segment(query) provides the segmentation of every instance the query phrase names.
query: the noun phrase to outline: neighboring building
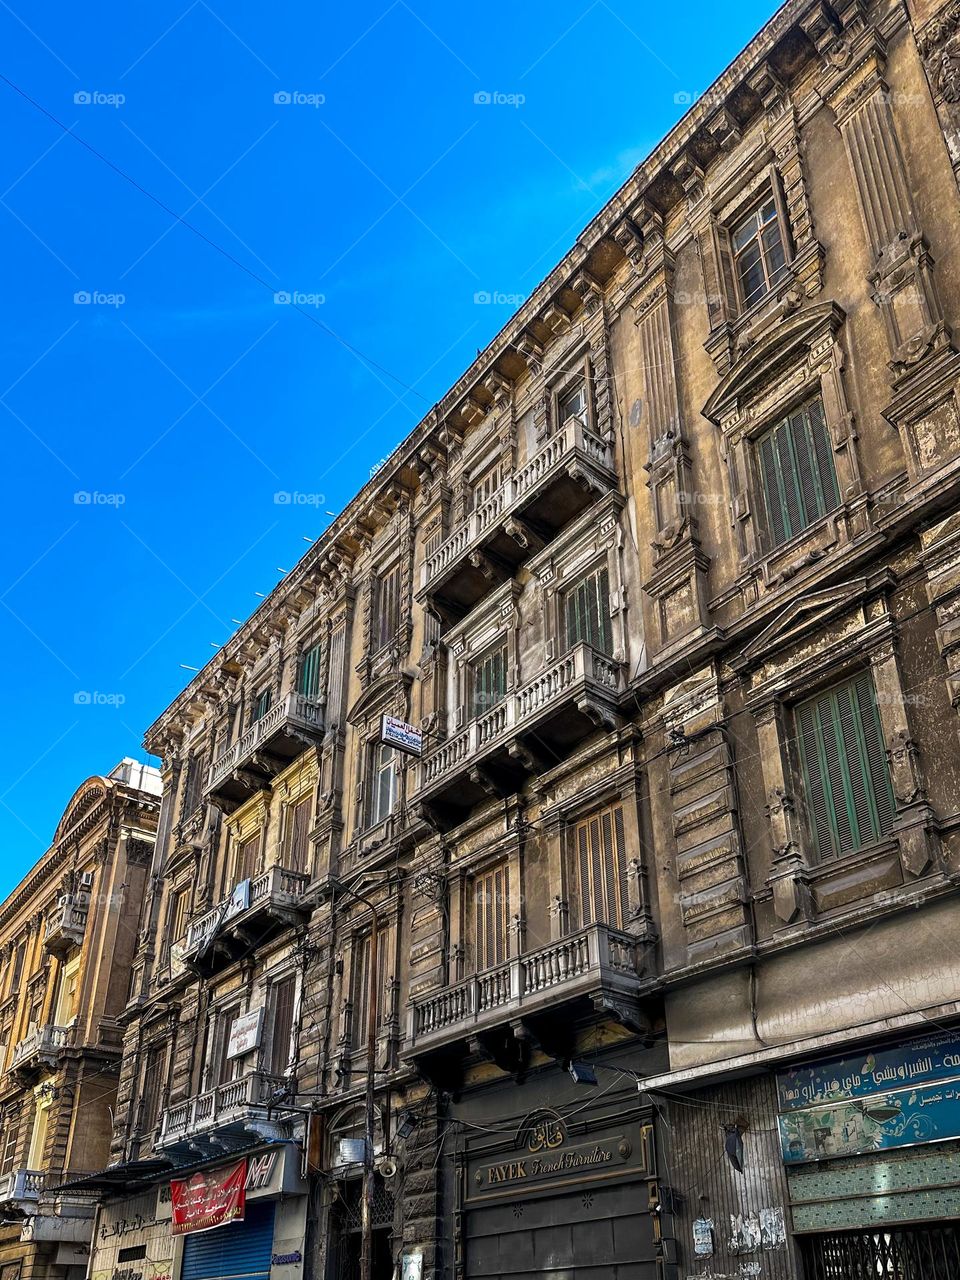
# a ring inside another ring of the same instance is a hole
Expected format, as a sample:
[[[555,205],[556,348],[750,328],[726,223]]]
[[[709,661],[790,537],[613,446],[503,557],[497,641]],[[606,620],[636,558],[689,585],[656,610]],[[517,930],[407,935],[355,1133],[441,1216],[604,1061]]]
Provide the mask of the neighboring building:
[[[55,1191],[64,1181],[101,1166],[108,1156],[122,1042],[118,1016],[126,1005],[144,883],[153,848],[160,805],[160,777],[157,770],[126,758],[105,777],[89,777],[70,800],[48,851],[0,906],[0,1275],[5,1280],[76,1280],[85,1274],[90,1254],[94,1207],[89,1198]]]
[[[632,176],[495,340],[146,735],[163,764],[164,807],[128,1009],[112,1168],[84,1184],[107,1193],[91,1275],[106,1280],[133,1259],[146,1277],[353,1280],[359,1270],[361,1138],[372,1012],[378,1173],[372,1210],[374,1280],[478,1280],[526,1275],[847,1277],[856,1274],[940,1280],[960,1274],[960,968],[954,954],[960,797],[960,358],[950,333],[960,325],[960,8],[790,0]],[[200,1218],[223,1187],[247,1183],[247,1217],[203,1234],[173,1232],[170,1183],[189,1183]],[[426,751],[419,762],[383,738],[384,716],[422,728]]]

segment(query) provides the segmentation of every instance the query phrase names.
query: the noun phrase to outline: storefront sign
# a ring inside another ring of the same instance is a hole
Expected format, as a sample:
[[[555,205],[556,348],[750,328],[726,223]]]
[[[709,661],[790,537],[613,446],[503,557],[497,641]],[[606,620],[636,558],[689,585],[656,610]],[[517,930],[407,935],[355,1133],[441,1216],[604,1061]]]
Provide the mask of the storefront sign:
[[[259,1046],[261,1037],[261,1030],[263,1018],[263,1008],[261,1007],[235,1019],[232,1025],[228,1042],[227,1053],[227,1059],[243,1056]]]
[[[248,1170],[246,1159],[228,1166],[196,1173],[189,1180],[171,1180],[172,1204],[171,1234],[178,1235],[209,1230],[244,1218],[245,1190]]]
[[[793,1164],[933,1142],[960,1136],[960,1038],[939,1034],[897,1047],[781,1073],[778,1078],[779,1124],[784,1162]]]
[[[302,1253],[298,1250],[289,1253],[281,1254],[275,1253],[272,1255],[271,1262],[273,1266],[295,1265],[302,1263]]]
[[[521,1188],[536,1184],[578,1181],[636,1171],[648,1163],[643,1134],[630,1138],[621,1130],[604,1130],[591,1135],[569,1133],[563,1121],[552,1112],[540,1118],[534,1118],[525,1130],[523,1148],[506,1150],[501,1147],[491,1150],[489,1155],[472,1160],[470,1164],[468,1200],[487,1199],[493,1196],[515,1196]]]
[[[385,714],[381,717],[381,741],[386,745],[392,746],[408,754],[418,757],[422,756],[422,733],[414,726],[395,717]]]

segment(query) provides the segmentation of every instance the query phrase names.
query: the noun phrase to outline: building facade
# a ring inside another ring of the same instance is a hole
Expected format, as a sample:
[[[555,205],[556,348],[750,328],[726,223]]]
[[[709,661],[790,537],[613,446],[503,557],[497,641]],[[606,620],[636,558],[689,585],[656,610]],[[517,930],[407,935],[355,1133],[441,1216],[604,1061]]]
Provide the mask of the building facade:
[[[86,1275],[95,1210],[91,1199],[55,1190],[65,1181],[102,1166],[108,1156],[122,1042],[118,1016],[127,1005],[129,975],[144,884],[160,811],[158,771],[125,758],[107,776],[88,778],[70,800],[48,851],[0,906],[0,1273],[7,1280],[75,1280]]]
[[[367,1221],[374,1280],[478,1280],[551,1270],[567,1276],[837,1278],[859,1274],[942,1280],[960,1273],[959,969],[954,952],[958,873],[960,645],[959,241],[960,8],[927,3],[789,0],[625,184],[501,333],[146,735],[163,764],[164,807],[133,969],[111,1167],[87,1185],[105,1195],[91,1274],[203,1280],[226,1274],[354,1280]],[[178,1196],[203,1220],[230,1187],[246,1187],[248,1213],[206,1233],[184,1229]],[[361,1178],[371,1120],[376,1176],[366,1203]],[[397,746],[397,728],[422,734],[422,754]]]

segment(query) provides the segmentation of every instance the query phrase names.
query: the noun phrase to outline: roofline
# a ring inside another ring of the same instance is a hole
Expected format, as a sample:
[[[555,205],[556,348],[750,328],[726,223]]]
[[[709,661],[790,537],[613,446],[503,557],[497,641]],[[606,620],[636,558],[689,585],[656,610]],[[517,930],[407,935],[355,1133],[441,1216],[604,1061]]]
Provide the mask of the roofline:
[[[609,230],[612,217],[628,216],[669,158],[686,144],[718,106],[719,94],[727,94],[778,42],[803,12],[815,7],[820,0],[785,0],[759,31],[637,167],[578,235],[573,245],[439,401],[427,413],[353,497],[339,515],[223,646],[217,651],[146,730],[142,744],[151,755],[155,738],[195,696],[223,661],[224,651],[248,638],[273,611],[296,580],[303,578],[350,526],[373,495],[377,493],[476,384],[503,351],[512,336],[532,322],[557,286],[582,264],[589,252]]]

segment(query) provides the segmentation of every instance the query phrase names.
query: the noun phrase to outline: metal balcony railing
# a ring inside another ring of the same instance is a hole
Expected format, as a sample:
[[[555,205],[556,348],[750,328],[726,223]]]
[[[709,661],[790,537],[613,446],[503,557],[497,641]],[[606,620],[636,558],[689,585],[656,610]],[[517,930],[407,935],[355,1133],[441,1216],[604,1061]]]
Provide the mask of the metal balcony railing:
[[[214,908],[190,924],[182,953],[186,957],[192,955],[224,927],[242,917],[246,919],[250,913],[272,907],[281,908],[294,906],[302,899],[309,880],[308,875],[274,865],[249,881],[235,887],[232,893]]]
[[[283,1078],[260,1072],[251,1072],[241,1077],[194,1096],[163,1111],[157,1147],[161,1149],[191,1140],[205,1134],[213,1135],[227,1129],[245,1128],[249,1125],[265,1121],[269,1104],[284,1086]]]

